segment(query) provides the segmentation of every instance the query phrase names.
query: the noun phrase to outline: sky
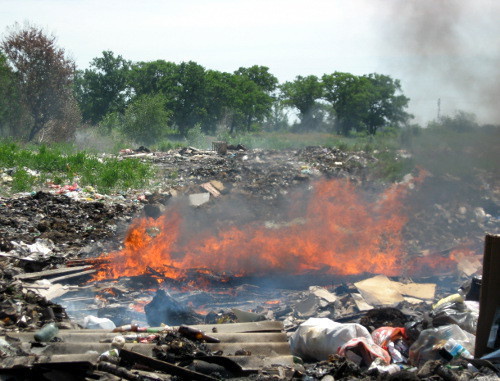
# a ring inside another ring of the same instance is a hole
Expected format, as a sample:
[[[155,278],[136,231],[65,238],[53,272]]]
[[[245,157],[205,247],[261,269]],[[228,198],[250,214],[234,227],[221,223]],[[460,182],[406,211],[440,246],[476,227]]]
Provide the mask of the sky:
[[[415,117],[415,122],[424,124],[440,115],[452,115],[458,111],[473,112],[481,123],[500,123],[500,108],[497,104],[500,96],[500,0],[162,0],[0,0],[0,35],[16,22],[33,24],[56,36],[57,42],[76,62],[79,69],[88,68],[91,60],[107,49],[131,61],[147,61],[159,59],[176,62],[194,61],[208,69],[231,72],[241,67],[256,65],[267,66],[280,82],[291,81],[298,75],[321,75],[341,71],[361,75],[375,72],[388,75],[401,81],[404,94],[411,99],[409,110]]]

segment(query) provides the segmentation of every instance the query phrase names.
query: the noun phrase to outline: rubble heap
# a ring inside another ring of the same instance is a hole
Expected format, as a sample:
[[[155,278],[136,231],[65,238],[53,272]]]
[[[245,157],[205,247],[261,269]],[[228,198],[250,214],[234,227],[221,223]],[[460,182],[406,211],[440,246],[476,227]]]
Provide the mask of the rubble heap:
[[[106,257],[95,258],[105,252],[121,250],[126,229],[135,216],[159,219],[173,201],[183,199],[198,226],[209,220],[216,227],[219,221],[258,221],[270,230],[304,221],[289,221],[285,206],[291,206],[297,197],[307,198],[313,183],[322,178],[344,178],[361,189],[366,199],[376,198],[388,185],[373,179],[369,170],[376,159],[365,152],[348,153],[337,149],[314,147],[298,150],[248,150],[241,146],[222,154],[189,147],[168,152],[123,152],[123,161],[135,157],[152,162],[160,173],[151,189],[129,191],[108,197],[76,187],[47,189],[0,199],[0,350],[2,375],[51,379],[72,374],[75,379],[130,379],[137,380],[220,379],[289,380],[408,379],[431,380],[497,379],[498,371],[493,362],[471,358],[478,315],[478,287],[481,265],[479,257],[485,232],[498,229],[498,192],[478,178],[464,185],[458,178],[427,176],[404,205],[409,218],[403,232],[409,263],[416,258],[448,257],[457,247],[462,251],[455,267],[441,272],[419,274],[420,278],[363,274],[343,278],[318,271],[299,276],[265,279],[193,271],[186,276],[201,276],[208,288],[201,291],[150,268],[145,274],[101,281],[90,281]],[[185,335],[177,325],[188,324],[204,334]],[[41,341],[39,330],[52,328],[53,334]],[[148,229],[148,239],[154,240],[159,231]],[[408,185],[416,172],[402,181]],[[465,278],[470,283],[457,291]],[[209,342],[209,336],[221,342]]]

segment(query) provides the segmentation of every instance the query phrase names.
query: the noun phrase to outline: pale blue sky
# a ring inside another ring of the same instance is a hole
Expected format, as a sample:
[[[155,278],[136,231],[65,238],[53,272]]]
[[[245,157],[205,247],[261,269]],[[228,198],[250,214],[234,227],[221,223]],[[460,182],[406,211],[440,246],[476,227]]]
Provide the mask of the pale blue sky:
[[[80,68],[86,68],[90,61],[104,50],[110,50],[132,61],[162,59],[177,62],[192,60],[210,69],[232,72],[241,66],[264,65],[282,81],[291,80],[297,75],[321,74],[343,71],[359,74],[379,72],[401,80],[405,94],[411,98],[411,110],[423,123],[437,114],[437,99],[441,98],[442,112],[450,114],[459,109],[477,113],[481,120],[492,122],[500,115],[487,101],[492,98],[492,82],[499,85],[500,27],[500,0],[215,0],[6,0],[0,0],[0,32],[13,23],[28,21],[56,34],[60,46],[67,50]]]

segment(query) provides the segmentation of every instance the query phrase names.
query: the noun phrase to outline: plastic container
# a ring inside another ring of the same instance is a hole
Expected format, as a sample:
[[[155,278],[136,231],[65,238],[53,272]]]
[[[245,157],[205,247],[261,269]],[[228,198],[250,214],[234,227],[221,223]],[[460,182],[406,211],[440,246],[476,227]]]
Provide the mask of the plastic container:
[[[422,331],[418,339],[411,346],[409,352],[409,360],[411,364],[418,367],[422,365],[429,360],[437,360],[443,358],[442,354],[445,346],[451,339],[462,346],[470,352],[474,350],[475,342],[475,336],[463,330],[457,324],[450,324],[452,325],[443,326],[436,328],[427,329]]]
[[[59,330],[55,323],[49,323],[43,327],[37,332],[35,333],[34,337],[35,341],[40,342],[47,342],[49,341],[56,336],[59,331]]]

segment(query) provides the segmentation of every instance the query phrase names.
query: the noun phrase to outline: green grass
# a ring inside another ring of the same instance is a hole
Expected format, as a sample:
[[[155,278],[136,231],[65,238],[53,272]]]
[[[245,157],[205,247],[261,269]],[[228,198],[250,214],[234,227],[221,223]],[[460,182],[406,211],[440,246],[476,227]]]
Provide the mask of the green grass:
[[[67,184],[77,181],[79,185],[83,187],[88,185],[92,186],[102,193],[109,193],[118,189],[139,188],[147,184],[154,174],[154,170],[151,164],[142,162],[137,159],[129,159],[109,158],[101,159],[84,151],[74,152],[72,147],[48,146],[41,146],[37,147],[29,146],[23,147],[13,142],[0,142],[0,168],[15,168],[11,188],[13,192],[29,191],[45,184],[48,179],[56,184]],[[38,175],[32,175],[27,170],[37,171]]]
[[[380,134],[375,136],[367,136],[345,137],[336,134],[315,132],[305,133],[279,132],[259,132],[257,133],[250,133],[238,134],[231,136],[226,134],[222,137],[214,138],[211,140],[225,140],[230,144],[242,144],[249,148],[274,149],[297,149],[304,148],[308,146],[318,146],[336,148],[347,151],[363,151],[370,152],[377,150],[392,148],[397,145],[397,136]]]
[[[169,140],[170,139],[164,139],[150,147],[153,150],[164,152],[174,149],[176,149],[181,148],[186,146],[185,142]]]
[[[377,152],[373,155],[377,158],[377,162],[372,165],[371,167],[374,177],[386,181],[393,182],[400,181],[407,174],[412,172],[415,168],[415,161],[411,158],[404,158],[400,156],[393,150],[385,150],[383,151]]]
[[[30,175],[27,171],[23,169],[19,169],[14,173],[11,187],[14,192],[23,192],[30,191],[35,185],[37,181],[37,177]]]

